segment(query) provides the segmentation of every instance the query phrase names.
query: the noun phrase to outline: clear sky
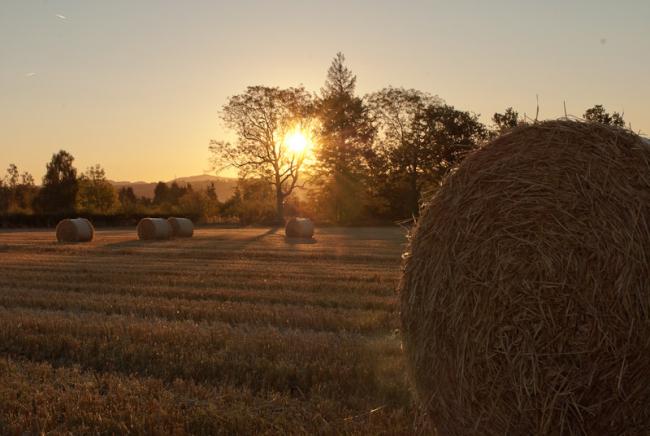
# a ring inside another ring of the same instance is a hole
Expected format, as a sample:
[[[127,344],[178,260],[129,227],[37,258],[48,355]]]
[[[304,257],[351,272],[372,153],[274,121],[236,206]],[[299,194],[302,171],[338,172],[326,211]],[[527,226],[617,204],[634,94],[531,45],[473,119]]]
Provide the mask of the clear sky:
[[[587,107],[602,103],[609,111],[623,111],[634,129],[650,133],[650,0],[630,1],[434,1],[240,0],[236,1],[118,0],[0,0],[0,171],[13,162],[40,180],[51,154],[63,148],[74,154],[79,169],[101,162],[111,180],[154,180],[200,174],[209,169],[207,148],[210,140],[228,136],[217,115],[228,96],[242,91],[249,85],[304,86],[316,92],[322,85],[329,62],[341,50],[358,78],[358,90],[362,95],[391,84],[435,93],[456,107],[480,113],[483,121],[508,106],[534,117],[538,94],[541,118],[562,116],[564,99],[570,114],[581,115]]]

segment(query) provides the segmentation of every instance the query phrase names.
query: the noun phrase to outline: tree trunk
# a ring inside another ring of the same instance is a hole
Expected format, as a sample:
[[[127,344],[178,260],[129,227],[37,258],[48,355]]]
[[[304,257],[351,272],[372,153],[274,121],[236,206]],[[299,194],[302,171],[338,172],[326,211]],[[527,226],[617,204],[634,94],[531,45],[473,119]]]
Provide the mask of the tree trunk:
[[[282,191],[281,187],[276,189],[276,218],[277,224],[282,225],[284,224],[284,194]]]
[[[341,208],[342,210],[341,203],[342,179],[339,172],[338,167],[335,171],[334,180],[335,180],[334,187],[334,209],[335,223],[339,225],[341,224],[342,217]]]

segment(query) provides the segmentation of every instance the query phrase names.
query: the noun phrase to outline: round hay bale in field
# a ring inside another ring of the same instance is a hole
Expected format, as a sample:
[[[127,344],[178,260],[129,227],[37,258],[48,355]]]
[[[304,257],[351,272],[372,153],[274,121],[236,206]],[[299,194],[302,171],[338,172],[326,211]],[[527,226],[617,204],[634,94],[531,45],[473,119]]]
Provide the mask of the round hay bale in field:
[[[297,218],[297,217],[289,220],[285,228],[285,233],[287,237],[294,238],[312,238],[314,234],[315,227],[313,221],[307,218]]]
[[[469,155],[452,175],[447,178],[422,213],[406,254],[400,289],[402,332],[409,370],[419,400],[440,435],[561,435],[650,434],[650,213],[650,149],[635,133],[600,124],[564,120],[543,122],[515,129]]]
[[[84,218],[78,218],[74,219],[64,219],[59,222],[56,227],[56,237],[58,242],[87,242],[92,241],[94,234],[94,228],[90,221]]]
[[[168,221],[172,229],[172,233],[173,237],[192,237],[193,235],[194,227],[193,222],[189,219],[185,218],[169,217]]]
[[[142,218],[137,226],[137,232],[139,240],[159,240],[170,239],[172,236],[172,228],[169,222],[163,218]]]

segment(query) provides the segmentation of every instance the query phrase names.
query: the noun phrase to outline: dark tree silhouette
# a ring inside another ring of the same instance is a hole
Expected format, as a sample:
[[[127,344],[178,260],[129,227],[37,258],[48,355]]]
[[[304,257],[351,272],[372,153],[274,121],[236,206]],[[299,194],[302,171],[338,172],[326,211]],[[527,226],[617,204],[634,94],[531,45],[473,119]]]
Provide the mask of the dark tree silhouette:
[[[7,175],[5,178],[5,182],[10,189],[15,189],[19,182],[19,178],[20,174],[16,165],[12,163],[7,169]]]
[[[4,180],[0,180],[0,214],[6,214],[9,208],[10,198],[10,190],[5,184]]]
[[[159,181],[156,185],[154,189],[154,193],[153,204],[160,205],[166,203],[170,203],[170,190],[165,182]]]
[[[622,115],[616,112],[609,114],[606,110],[602,105],[595,105],[595,106],[586,110],[583,117],[587,120],[604,124],[617,126],[621,127],[625,127],[625,122]]]
[[[209,200],[214,202],[218,202],[218,196],[216,190],[216,188],[214,182],[210,182],[210,183],[206,188],[206,195]]]
[[[66,151],[62,150],[53,155],[51,161],[47,164],[46,173],[43,178],[41,189],[35,201],[35,205],[38,210],[48,213],[57,212],[70,213],[75,211],[75,202],[78,190],[77,171],[73,165],[74,157]]]
[[[495,130],[497,134],[503,133],[505,131],[515,127],[521,122],[519,118],[519,114],[511,107],[507,107],[503,114],[497,112],[493,114],[492,121],[495,126]]]
[[[336,223],[349,224],[359,217],[364,205],[365,176],[367,172],[366,158],[371,148],[374,131],[367,108],[361,98],[355,96],[356,78],[345,64],[345,58],[342,53],[338,53],[329,68],[325,85],[321,90],[321,96],[317,103],[317,111],[320,124],[317,141],[315,179],[318,188],[317,201],[327,218]]]
[[[118,193],[118,197],[121,208],[123,212],[131,213],[135,210],[137,203],[137,198],[134,192],[132,187],[122,187]]]
[[[94,167],[89,167],[85,173],[79,179],[79,188],[77,196],[77,207],[81,210],[93,213],[100,213],[107,214],[112,210],[116,202],[115,190],[111,184],[106,178],[104,169],[97,163]]]
[[[487,129],[479,120],[477,115],[466,111],[460,111],[449,105],[429,105],[417,118],[419,134],[422,165],[426,170],[427,182],[437,184],[465,155],[488,137]]]
[[[378,137],[375,145],[377,160],[382,162],[373,166],[378,172],[374,174],[374,183],[381,184],[385,187],[383,195],[390,195],[385,192],[399,190],[396,195],[392,195],[391,203],[402,206],[398,214],[417,214],[419,207],[419,201],[424,180],[422,175],[429,170],[426,166],[425,152],[421,145],[421,125],[418,120],[423,116],[427,107],[444,104],[440,98],[412,89],[396,88],[388,87],[367,97],[373,118],[378,130]]]
[[[39,189],[34,184],[34,178],[30,173],[26,172],[20,173],[16,164],[10,164],[8,168],[4,180],[0,180],[0,212],[12,212],[27,213],[32,211],[32,204]]]
[[[274,192],[271,185],[266,181],[258,178],[250,178],[246,179],[239,179],[233,196],[223,204],[223,213],[225,216],[236,217],[241,224],[262,223],[272,223],[276,218],[275,204]]]
[[[231,97],[224,107],[221,116],[226,125],[235,132],[237,139],[232,143],[224,141],[212,141],[210,147],[213,165],[217,172],[228,166],[233,166],[238,169],[242,178],[252,176],[265,181],[271,185],[275,196],[276,210],[276,220],[280,223],[284,221],[284,202],[297,185],[306,154],[293,152],[285,143],[285,136],[298,126],[303,130],[310,128],[313,107],[312,98],[303,88],[295,88],[281,89],[276,87],[254,86],[247,88],[245,93]]]

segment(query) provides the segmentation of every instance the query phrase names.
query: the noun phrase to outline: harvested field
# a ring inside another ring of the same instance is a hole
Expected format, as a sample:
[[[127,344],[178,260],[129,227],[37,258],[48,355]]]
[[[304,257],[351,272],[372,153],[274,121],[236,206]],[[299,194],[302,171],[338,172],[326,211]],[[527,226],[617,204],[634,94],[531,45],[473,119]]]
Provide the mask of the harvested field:
[[[414,418],[398,336],[398,307],[395,293],[405,232],[395,228],[341,229],[320,229],[316,244],[287,243],[282,229],[196,229],[193,239],[152,242],[137,241],[134,230],[99,230],[90,244],[58,245],[51,231],[0,231],[0,428],[3,433],[42,432],[164,434],[412,434]]]

